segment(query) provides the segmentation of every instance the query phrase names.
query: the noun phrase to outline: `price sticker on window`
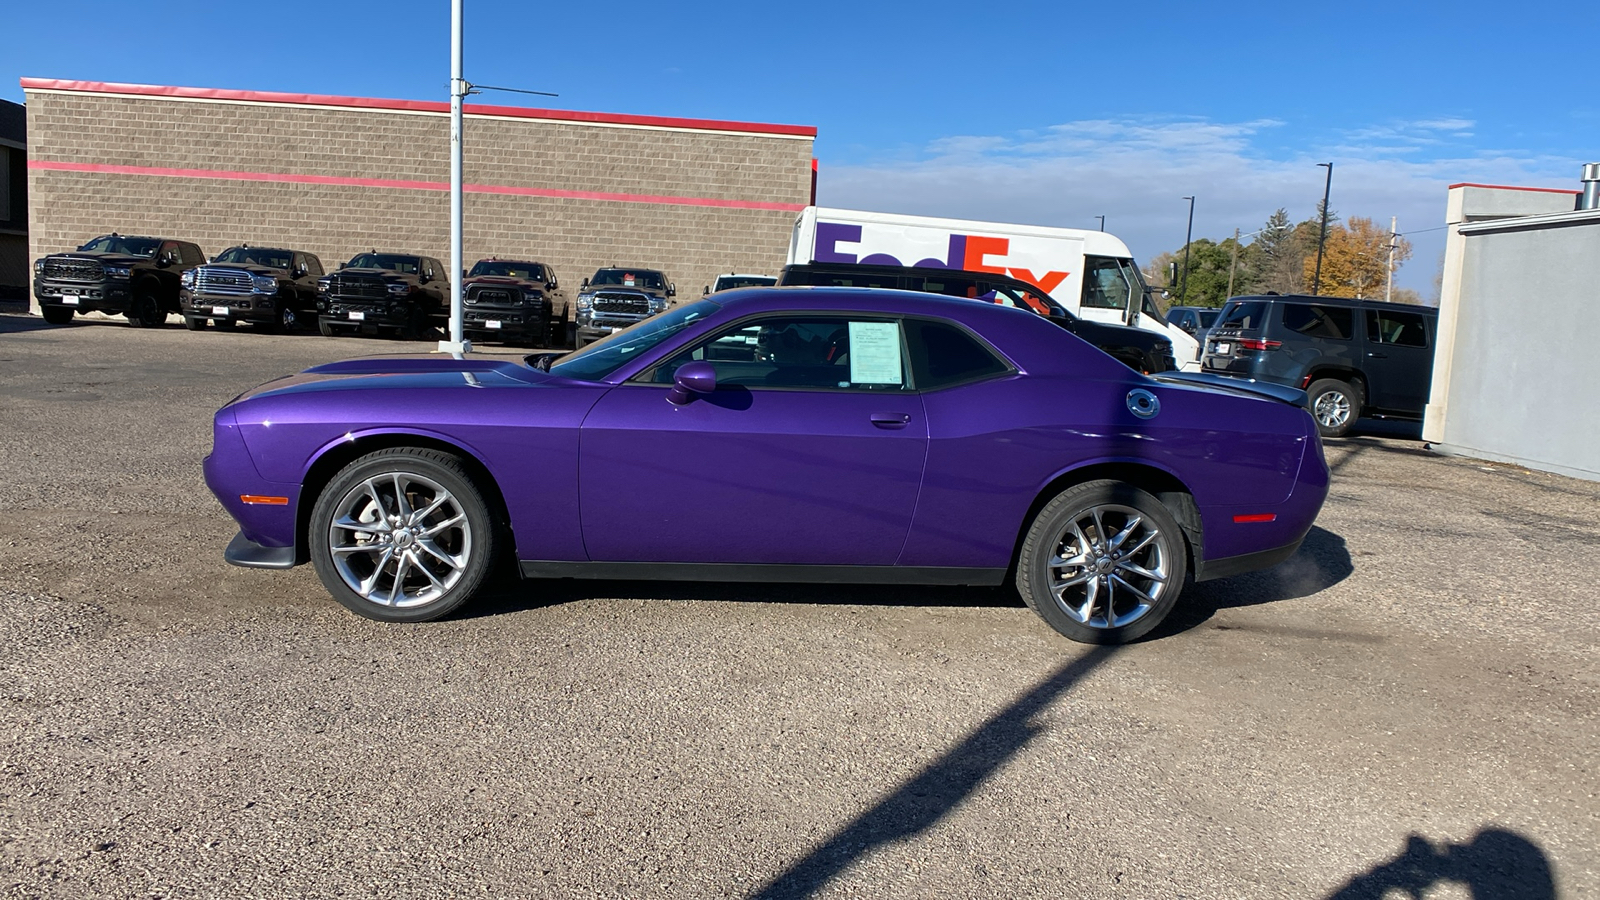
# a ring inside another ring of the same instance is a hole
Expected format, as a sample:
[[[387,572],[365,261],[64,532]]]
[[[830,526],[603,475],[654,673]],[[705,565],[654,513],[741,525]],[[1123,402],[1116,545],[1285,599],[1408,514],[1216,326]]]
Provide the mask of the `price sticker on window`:
[[[852,384],[899,384],[903,382],[903,359],[898,324],[890,322],[853,322],[849,323],[850,354],[849,359]]]

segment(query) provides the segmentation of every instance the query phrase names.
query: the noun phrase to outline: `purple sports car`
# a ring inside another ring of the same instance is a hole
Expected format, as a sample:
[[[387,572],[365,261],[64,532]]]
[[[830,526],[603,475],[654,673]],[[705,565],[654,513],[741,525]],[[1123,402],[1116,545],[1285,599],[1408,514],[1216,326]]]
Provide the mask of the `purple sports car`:
[[[225,552],[235,565],[282,569],[310,561],[334,598],[358,614],[385,621],[424,621],[444,615],[472,597],[505,553],[514,553],[524,578],[605,578],[999,585],[1010,576],[1028,606],[1074,641],[1121,642],[1146,634],[1172,610],[1187,579],[1213,579],[1273,565],[1295,552],[1325,500],[1329,480],[1318,434],[1299,390],[1196,375],[1142,376],[1031,311],[922,294],[867,289],[759,288],[724,293],[685,305],[566,355],[373,357],[323,365],[251,390],[218,411],[205,480],[242,529]]]

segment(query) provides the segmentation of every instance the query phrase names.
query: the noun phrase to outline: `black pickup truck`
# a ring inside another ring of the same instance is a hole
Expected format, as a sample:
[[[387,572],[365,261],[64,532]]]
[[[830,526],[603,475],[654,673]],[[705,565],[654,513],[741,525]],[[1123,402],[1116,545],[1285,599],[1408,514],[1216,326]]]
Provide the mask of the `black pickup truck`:
[[[593,277],[583,280],[577,298],[577,316],[574,340],[575,347],[580,347],[666,310],[675,294],[675,286],[662,271],[612,267],[598,269]]]
[[[434,258],[419,255],[373,252],[357,255],[333,273],[318,280],[319,295],[317,302],[319,330],[325,336],[355,333],[375,334],[382,330],[394,331],[407,340],[424,337],[436,327],[448,323],[450,290],[446,267]]]
[[[573,319],[567,294],[560,289],[555,271],[544,263],[491,258],[477,261],[465,277],[463,287],[463,332],[471,336],[496,340],[537,342],[548,348],[567,347],[570,341],[568,331]]]
[[[34,293],[46,322],[65,325],[79,312],[97,311],[125,315],[130,323],[143,327],[157,327],[165,322],[167,314],[180,312],[180,278],[186,272],[207,262],[203,251],[194,243],[148,236],[124,236],[114,233],[90,240],[73,252],[48,255],[35,263]]]
[[[185,326],[192,330],[204,328],[208,321],[214,321],[218,328],[232,328],[236,322],[247,322],[258,328],[283,333],[316,316],[317,280],[325,274],[320,261],[314,254],[295,250],[259,247],[245,244],[222,251],[208,264],[183,273],[181,297]]]

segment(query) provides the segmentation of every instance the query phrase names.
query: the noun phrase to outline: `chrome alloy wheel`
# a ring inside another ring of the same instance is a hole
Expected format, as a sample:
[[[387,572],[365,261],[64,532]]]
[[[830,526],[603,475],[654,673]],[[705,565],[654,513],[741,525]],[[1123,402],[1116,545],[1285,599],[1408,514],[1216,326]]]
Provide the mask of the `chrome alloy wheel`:
[[[1078,623],[1097,629],[1122,628],[1144,617],[1168,590],[1172,568],[1169,557],[1174,545],[1150,517],[1131,507],[1120,505],[1100,505],[1087,508],[1068,523],[1052,544],[1054,549],[1048,563],[1049,586],[1058,607]]]
[[[1324,391],[1315,399],[1314,414],[1318,424],[1327,429],[1335,429],[1343,426],[1349,421],[1351,413],[1350,399],[1342,392],[1337,390]]]
[[[335,570],[347,587],[368,601],[385,607],[408,608],[435,602],[461,579],[471,557],[473,536],[468,516],[459,501],[438,482],[411,472],[389,472],[369,478],[350,489],[336,506],[329,526],[328,545]]]

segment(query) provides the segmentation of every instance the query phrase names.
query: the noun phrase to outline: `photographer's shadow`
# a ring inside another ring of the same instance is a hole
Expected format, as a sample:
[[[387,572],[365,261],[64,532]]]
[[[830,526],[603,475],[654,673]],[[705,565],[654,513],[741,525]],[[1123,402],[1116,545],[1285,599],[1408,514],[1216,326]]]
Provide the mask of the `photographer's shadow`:
[[[1389,897],[1421,898],[1443,883],[1465,886],[1472,900],[1554,900],[1557,896],[1551,864],[1540,847],[1525,837],[1507,830],[1491,828],[1479,831],[1468,844],[1434,843],[1414,833],[1407,838],[1405,848],[1394,858],[1350,879],[1344,886],[1328,896],[1328,900],[1382,900]]]

